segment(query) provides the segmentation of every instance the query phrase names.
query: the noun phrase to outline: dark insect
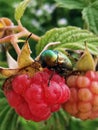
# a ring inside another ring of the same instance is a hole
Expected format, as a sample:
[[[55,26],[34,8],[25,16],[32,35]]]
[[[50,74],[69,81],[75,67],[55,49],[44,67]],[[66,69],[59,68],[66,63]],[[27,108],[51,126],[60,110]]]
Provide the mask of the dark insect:
[[[65,55],[62,53],[58,51],[52,50],[45,50],[45,52],[44,50],[40,56],[39,61],[44,69],[44,67],[46,67],[50,69],[54,70],[58,73],[63,76],[68,75],[66,74],[72,71],[72,64],[70,60],[67,56],[68,55]]]
[[[68,56],[64,54],[59,51],[54,50],[45,50],[39,55],[37,55],[39,56],[35,58],[35,62],[39,62],[43,68],[47,67],[47,68],[55,71],[62,76],[65,76],[71,73],[73,69],[73,66],[71,61],[68,57]],[[28,41],[32,34],[32,33],[27,37],[26,42]],[[52,44],[50,43],[49,42],[48,47],[56,43],[53,42]],[[44,48],[46,49],[46,47]],[[51,75],[50,77],[52,77]]]

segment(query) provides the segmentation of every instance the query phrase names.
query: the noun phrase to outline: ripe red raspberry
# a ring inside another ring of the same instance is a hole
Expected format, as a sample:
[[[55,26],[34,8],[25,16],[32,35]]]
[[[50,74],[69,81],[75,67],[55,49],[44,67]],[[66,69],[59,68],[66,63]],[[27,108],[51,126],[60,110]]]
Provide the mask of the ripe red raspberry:
[[[14,108],[18,106],[20,104],[22,104],[20,103],[24,100],[22,96],[17,94],[12,88],[12,85],[11,85],[13,78],[12,77],[8,79],[7,79],[4,84],[3,87],[4,93],[7,98],[9,104]],[[16,99],[16,97],[17,97],[17,98]]]
[[[16,76],[13,80],[12,85],[13,89],[17,94],[21,94],[22,95],[28,87],[30,85],[30,81],[28,75],[23,74],[23,75]]]
[[[36,74],[32,77],[27,76],[29,75],[24,74],[15,76],[11,78],[7,79],[3,86],[5,95],[7,98],[9,103],[15,110],[19,115],[23,117],[27,120],[40,121],[48,119],[52,113],[59,110],[62,103],[66,102],[69,99],[70,95],[70,91],[66,84],[65,83],[65,79],[61,77],[58,74],[54,73],[55,74],[52,73],[54,72],[47,69],[43,70],[45,71],[34,73]],[[54,75],[52,77],[51,76],[52,74]],[[50,80],[50,76],[51,78]]]
[[[98,116],[98,73],[93,71],[89,71],[87,72],[83,75],[84,74],[76,75],[72,75],[67,78],[67,84],[70,88],[71,96],[69,100],[65,103],[63,105],[64,110],[71,114],[72,115],[79,118],[84,120],[86,119],[90,119],[97,118]]]

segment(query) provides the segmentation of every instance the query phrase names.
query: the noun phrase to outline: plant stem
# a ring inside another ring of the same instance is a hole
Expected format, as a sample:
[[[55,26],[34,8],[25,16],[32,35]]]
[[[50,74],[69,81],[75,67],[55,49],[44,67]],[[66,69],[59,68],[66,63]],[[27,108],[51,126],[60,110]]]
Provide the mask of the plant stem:
[[[0,39],[0,44],[7,43],[11,43],[15,50],[18,55],[22,52],[21,51],[18,45],[18,42],[19,38],[26,37],[28,37],[31,33],[30,31],[29,31],[24,27],[23,26],[21,23],[20,19],[18,22],[18,24],[16,27],[15,25],[11,26],[6,26],[0,29],[1,34],[2,32],[3,31],[12,30],[13,32],[7,35],[6,36],[6,32],[5,35],[1,38]],[[39,41],[40,37],[32,33],[31,38],[30,36],[30,38],[34,39],[35,41]]]
[[[18,31],[18,26],[8,26],[0,28],[0,32],[1,31],[7,30]]]
[[[13,36],[11,39],[11,43],[13,46],[18,56],[19,54],[20,56],[21,51],[17,43],[17,39],[18,41],[17,37]]]
[[[20,20],[18,22],[20,33],[17,34],[18,39],[19,38],[25,36],[29,36],[31,33],[32,32],[28,31],[24,26],[23,28],[22,24]],[[36,41],[37,41],[41,38],[40,37],[32,33],[31,37],[33,39]]]

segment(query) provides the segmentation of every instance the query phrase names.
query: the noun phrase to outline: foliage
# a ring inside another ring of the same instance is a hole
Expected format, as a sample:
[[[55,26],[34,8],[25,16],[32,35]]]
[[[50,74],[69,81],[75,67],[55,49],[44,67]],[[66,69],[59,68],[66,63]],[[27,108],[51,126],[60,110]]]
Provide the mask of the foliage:
[[[50,47],[50,49],[54,49],[64,51],[65,48],[78,49],[84,49],[84,42],[86,41],[88,44],[89,49],[92,54],[97,55],[98,55],[97,46],[98,40],[97,36],[90,32],[89,31],[80,29],[79,26],[85,27],[86,29],[90,30],[95,33],[98,34],[98,1],[96,0],[85,0],[87,1],[81,0],[55,0],[61,8],[57,7],[56,8],[56,3],[52,0],[51,1],[45,0],[40,1],[36,0],[30,1],[30,3],[28,6],[28,1],[25,6],[23,6],[21,14],[19,14],[21,6],[17,8],[16,7],[17,6],[20,1],[21,0],[14,1],[16,0],[9,0],[9,2],[5,0],[1,0],[0,3],[0,7],[2,7],[0,17],[6,16],[10,18],[15,22],[16,22],[15,20],[19,21],[23,14],[23,16],[22,21],[25,27],[26,27],[31,31],[36,34],[40,35],[44,34],[39,41],[36,47],[36,53],[34,52],[35,55],[38,55],[44,47],[44,46],[50,42],[56,41],[60,41],[62,43],[61,44],[54,46]],[[94,120],[82,121],[73,117],[71,117],[66,113],[64,113],[61,109],[58,113],[54,113],[54,115],[48,120],[44,122],[37,123],[29,121],[29,122],[26,121],[22,118],[17,115],[12,108],[10,108],[4,96],[2,89],[0,89],[0,130],[32,130],[30,129],[39,130],[66,130],[64,129],[73,130],[79,130],[77,129],[84,130],[94,130],[98,129],[98,119]],[[80,16],[74,16],[74,21],[70,16],[72,12],[78,12]],[[60,28],[62,29],[56,28],[52,29],[51,28],[56,27],[66,26],[67,25],[75,25],[79,27],[71,27],[73,26],[66,27]],[[5,77],[0,76],[0,86],[3,84]],[[1,61],[0,66],[7,66],[6,63]],[[0,56],[0,60],[4,60],[4,59],[2,55],[2,51],[1,49]],[[35,45],[31,45],[32,51],[34,51],[35,51]],[[16,9],[15,18],[13,18],[14,14],[14,9]],[[64,20],[64,24],[60,23],[60,20]],[[84,19],[84,26],[82,23],[82,18]],[[66,13],[62,15],[62,11]],[[50,28],[51,30],[47,32],[45,31],[49,30]],[[79,22],[76,22],[78,18]],[[24,11],[26,11],[25,15]],[[7,8],[7,10],[4,9]],[[82,13],[82,17],[81,16]]]
[[[85,25],[87,29],[91,30],[92,31],[97,34],[98,34],[98,12],[97,14],[98,10],[98,1],[96,0],[84,0],[86,1],[82,0],[62,0],[58,1],[60,0],[54,0],[63,7],[70,9],[79,9],[83,11],[81,11],[82,15],[82,16],[86,25]]]
[[[25,10],[27,6],[30,1],[31,0],[26,0],[24,3],[24,1],[20,3],[21,4],[17,6],[15,10],[15,17],[16,21],[20,20],[23,15]]]
[[[58,50],[62,51],[60,50],[64,51],[66,49],[73,49],[71,50],[84,49],[85,47],[85,42],[87,42],[87,45],[92,54],[98,55],[98,52],[96,47],[98,46],[98,40],[97,36],[92,33],[90,33],[90,32],[86,30],[82,30],[79,28],[69,26],[65,28],[55,28],[47,32],[46,33],[44,36],[42,36],[37,45],[37,49],[36,50],[37,54],[43,49],[45,45],[51,42],[55,42],[55,41],[59,42],[58,41],[62,43],[60,44],[55,46],[55,45],[50,48]]]

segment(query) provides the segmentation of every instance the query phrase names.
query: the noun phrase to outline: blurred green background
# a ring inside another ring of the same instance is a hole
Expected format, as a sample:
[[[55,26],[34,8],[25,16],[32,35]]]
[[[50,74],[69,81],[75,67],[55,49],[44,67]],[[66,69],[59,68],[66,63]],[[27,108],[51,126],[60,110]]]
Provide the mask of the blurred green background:
[[[38,36],[42,36],[46,31],[55,27],[62,27],[70,25],[79,27],[83,28],[83,22],[81,12],[81,10],[77,10],[73,9],[74,10],[69,10],[64,8],[58,7],[55,1],[53,0],[32,0],[31,4],[30,4],[26,10],[24,15],[21,20],[23,25],[24,26],[29,30],[34,33],[38,35]],[[31,122],[26,122],[23,118],[19,117],[13,112],[12,115],[9,115],[12,117],[10,122],[6,124],[3,120],[6,120],[6,123],[9,119],[7,115],[4,111],[2,115],[2,110],[1,108],[0,111],[0,126],[3,122],[3,125],[11,126],[11,128],[5,127],[0,127],[0,130],[80,130],[98,130],[98,119],[94,120],[82,121],[73,117],[72,117],[66,113],[64,113],[61,109],[58,113],[54,113],[52,117],[48,121],[39,123]],[[15,8],[21,0],[0,0],[0,17],[7,17],[11,19],[15,24],[17,24],[14,18],[14,12]],[[0,66],[7,67],[6,56],[6,54],[3,46],[1,44],[0,47]],[[0,88],[0,97],[2,97],[4,99],[0,104],[0,108],[2,105],[2,109],[3,107],[5,108],[8,106],[9,110],[11,109],[5,100],[4,97],[2,90]],[[36,42],[33,41],[33,44],[30,44],[32,52],[32,57],[34,57],[36,56],[35,49]],[[3,78],[0,74],[0,85],[1,87],[4,80],[4,76]],[[16,54],[13,54],[13,58],[14,57],[16,57]],[[6,102],[4,105],[4,101]],[[13,49],[12,52],[13,53]],[[3,102],[3,106],[2,103]]]
[[[25,12],[25,14],[22,18],[21,21],[23,25],[24,26],[30,31],[38,35],[38,36],[42,36],[45,32],[55,27],[65,27],[69,25],[80,27],[83,27],[83,22],[81,12],[81,10],[70,10],[59,7],[57,5],[55,1],[56,0],[32,0],[30,5],[27,8]],[[0,0],[0,17],[7,17],[9,18],[14,22],[12,23],[17,24],[14,17],[15,7],[23,0],[10,0],[8,1],[4,0]],[[6,61],[6,57],[5,55],[3,46],[1,46],[0,51],[0,60]],[[35,41],[33,41],[33,43],[29,45],[31,45],[32,53],[32,57],[35,57]],[[15,57],[15,53],[14,52],[13,57]],[[13,53],[13,50],[12,51]]]

